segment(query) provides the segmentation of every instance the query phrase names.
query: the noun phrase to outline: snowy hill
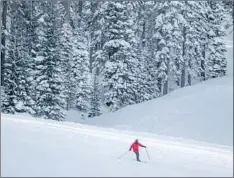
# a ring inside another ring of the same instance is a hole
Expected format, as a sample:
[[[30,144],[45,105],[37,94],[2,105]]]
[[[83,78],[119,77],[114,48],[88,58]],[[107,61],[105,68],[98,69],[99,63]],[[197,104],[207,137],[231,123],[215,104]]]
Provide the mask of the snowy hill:
[[[233,154],[232,147],[221,147],[200,143],[193,144],[189,143],[185,140],[178,140],[174,138],[167,138],[154,135],[139,138],[141,143],[146,145],[150,160],[148,159],[145,149],[140,149],[140,159],[148,163],[140,163],[133,160],[135,158],[133,152],[128,152],[129,146],[136,136],[142,134],[140,133],[102,128],[72,123],[58,122],[47,120],[34,119],[26,115],[10,115],[2,114],[1,127],[2,138],[1,139],[1,176],[28,176],[32,177],[37,176],[99,176],[192,176],[233,176]],[[119,159],[117,158],[126,152],[126,155]]]
[[[225,76],[227,77],[213,79],[202,83],[180,89],[177,90],[167,95],[157,99],[143,103],[126,107],[114,113],[110,113],[91,119],[87,119],[84,123],[98,126],[115,128],[120,129],[151,133],[176,137],[180,137],[205,142],[207,142],[225,145],[233,145],[233,76]]]

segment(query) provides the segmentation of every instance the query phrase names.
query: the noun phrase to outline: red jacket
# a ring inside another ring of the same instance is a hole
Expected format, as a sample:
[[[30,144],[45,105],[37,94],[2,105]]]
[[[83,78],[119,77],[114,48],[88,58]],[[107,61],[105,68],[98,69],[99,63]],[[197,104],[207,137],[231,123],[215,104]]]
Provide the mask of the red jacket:
[[[144,147],[145,147],[145,146],[139,143],[134,142],[131,146],[130,149],[130,150],[133,149],[133,152],[139,152],[139,146]]]

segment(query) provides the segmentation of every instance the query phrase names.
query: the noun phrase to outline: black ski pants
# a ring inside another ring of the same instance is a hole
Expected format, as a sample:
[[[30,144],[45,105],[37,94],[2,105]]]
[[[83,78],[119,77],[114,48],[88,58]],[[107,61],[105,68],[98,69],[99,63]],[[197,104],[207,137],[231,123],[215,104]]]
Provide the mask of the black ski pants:
[[[140,161],[139,158],[139,152],[135,152],[136,156],[136,160],[139,161]]]

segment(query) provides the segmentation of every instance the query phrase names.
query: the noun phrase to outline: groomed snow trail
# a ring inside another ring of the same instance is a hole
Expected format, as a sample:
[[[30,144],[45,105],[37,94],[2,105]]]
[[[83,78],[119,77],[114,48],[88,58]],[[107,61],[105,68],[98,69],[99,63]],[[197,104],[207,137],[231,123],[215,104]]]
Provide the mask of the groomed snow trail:
[[[79,124],[75,124],[36,119],[2,114],[1,126],[2,134],[2,156],[1,160],[2,166],[2,176],[233,176],[233,154],[232,147],[218,146],[200,143],[196,144],[192,144],[183,140],[179,140],[175,138],[166,139],[156,135],[151,135],[140,137],[141,133],[116,130]],[[150,161],[143,147],[140,152],[140,157],[143,161],[147,161],[147,164],[139,163],[134,161],[135,157],[131,151],[121,159],[117,158],[128,150],[130,144],[134,141],[137,136],[141,143],[146,145],[150,156]]]

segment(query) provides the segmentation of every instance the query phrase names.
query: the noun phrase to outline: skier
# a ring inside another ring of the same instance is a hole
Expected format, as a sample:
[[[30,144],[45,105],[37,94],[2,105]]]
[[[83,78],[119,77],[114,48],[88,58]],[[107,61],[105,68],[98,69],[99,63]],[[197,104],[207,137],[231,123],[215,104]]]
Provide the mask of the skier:
[[[133,150],[133,151],[136,155],[136,160],[140,162],[141,162],[139,158],[139,146],[146,148],[147,147],[143,145],[138,142],[138,140],[137,138],[133,144],[132,142],[132,146],[131,144],[129,151],[131,151],[132,148]]]

